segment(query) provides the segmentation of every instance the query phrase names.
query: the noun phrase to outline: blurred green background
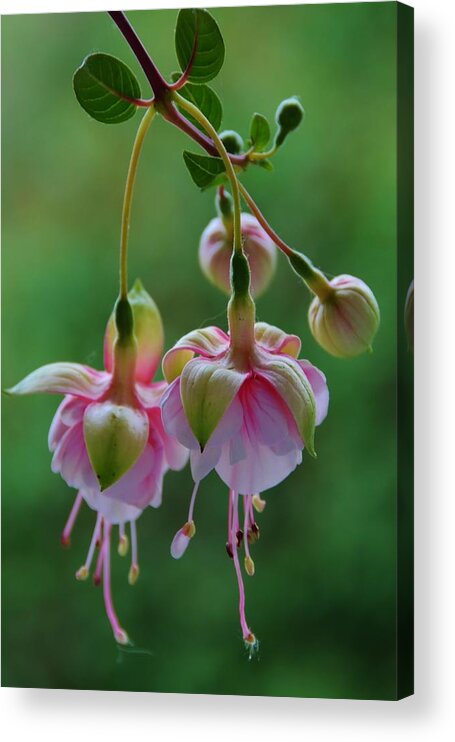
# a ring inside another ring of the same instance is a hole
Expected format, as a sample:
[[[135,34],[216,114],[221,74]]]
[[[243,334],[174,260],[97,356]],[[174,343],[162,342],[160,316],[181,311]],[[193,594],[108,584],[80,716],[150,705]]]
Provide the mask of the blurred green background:
[[[214,9],[228,49],[224,66],[214,85],[225,105],[224,128],[235,128],[247,137],[250,115],[257,110],[272,119],[280,99],[299,94],[306,111],[304,124],[275,158],[275,171],[250,170],[243,180],[275,228],[292,245],[307,252],[330,276],[345,272],[360,276],[375,290],[383,318],[372,355],[342,362],[329,356],[313,342],[305,319],[310,296],[282,259],[270,290],[258,303],[258,317],[302,337],[303,354],[326,373],[331,393],[330,413],[316,437],[317,461],[305,456],[303,466],[268,494],[266,511],[259,517],[262,538],[253,548],[257,575],[246,580],[248,620],[261,641],[258,661],[247,662],[238,624],[236,579],[225,549],[227,491],[213,472],[201,486],[196,510],[197,536],[179,563],[168,555],[172,536],[185,520],[192,483],[189,470],[167,474],[163,507],[145,512],[139,522],[141,576],[135,588],[127,586],[128,561],[113,555],[114,596],[121,620],[140,651],[129,653],[118,651],[105,616],[101,590],[73,578],[84,559],[95,517],[85,508],[74,530],[71,550],[62,550],[58,539],[74,496],[61,479],[51,473],[46,433],[59,400],[47,396],[3,400],[3,684],[11,686],[263,695],[389,698],[395,697],[396,507],[395,293],[396,289],[396,7],[394,3]],[[126,169],[139,117],[116,127],[96,123],[79,108],[72,90],[71,76],[88,52],[103,51],[119,56],[135,70],[147,89],[141,70],[107,13],[4,17],[2,21],[3,287],[3,386],[10,386],[39,365],[63,359],[102,367],[103,328],[116,298],[120,215]],[[199,236],[213,214],[213,192],[198,193],[185,169],[181,153],[190,143],[182,133],[159,119],[149,133],[139,171],[131,231],[130,278],[140,276],[162,311],[168,348],[189,329],[214,322],[226,328],[225,299],[201,277],[196,257]],[[173,35],[177,11],[128,12],[129,17],[164,74],[176,69]]]

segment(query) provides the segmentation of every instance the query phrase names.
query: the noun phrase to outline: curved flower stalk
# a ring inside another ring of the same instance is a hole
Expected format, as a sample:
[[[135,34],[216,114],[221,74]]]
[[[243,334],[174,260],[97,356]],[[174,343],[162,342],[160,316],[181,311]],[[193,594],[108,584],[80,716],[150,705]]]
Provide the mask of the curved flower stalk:
[[[191,469],[195,484],[191,500],[187,523],[177,532],[170,551],[175,558],[182,556],[195,532],[193,513],[197,490],[202,479],[214,468],[229,490],[229,517],[227,551],[234,561],[240,595],[240,620],[244,639],[249,649],[256,648],[256,638],[246,622],[244,589],[237,551],[243,540],[245,551],[244,563],[247,574],[254,575],[254,564],[248,547],[257,537],[259,532],[253,513],[253,505],[262,510],[265,503],[258,495],[283,481],[301,462],[303,449],[314,455],[314,428],[322,422],[327,414],[329,397],[325,376],[307,360],[298,359],[301,345],[299,338],[260,321],[254,325],[254,337],[239,352],[238,343],[232,343],[232,324],[230,336],[215,326],[195,331],[184,336],[163,358],[163,372],[170,385],[161,399],[163,422],[167,432],[190,450]],[[238,511],[239,495],[243,496],[244,514],[240,517]]]
[[[133,585],[139,574],[136,527],[136,520],[148,505],[157,508],[161,505],[163,476],[168,469],[181,469],[187,461],[187,451],[164,431],[159,405],[167,383],[151,381],[160,362],[163,338],[161,322],[157,307],[137,281],[128,297],[134,320],[136,349],[133,353],[127,344],[122,347],[113,316],[108,324],[104,341],[105,372],[75,363],[55,363],[38,368],[7,392],[16,395],[25,395],[38,392],[63,394],[64,398],[57,410],[50,428],[48,441],[50,450],[53,454],[52,471],[59,473],[68,485],[78,491],[62,536],[62,543],[69,546],[71,533],[83,501],[98,514],[86,560],[76,574],[78,580],[87,580],[98,544],[99,550],[94,576],[95,585],[103,581],[103,591],[106,610],[116,641],[125,645],[129,640],[117,617],[113,604],[110,583],[110,546],[112,529],[115,524],[119,529],[119,554],[126,555],[129,541],[124,527],[129,523],[131,535],[131,565],[128,581]]]

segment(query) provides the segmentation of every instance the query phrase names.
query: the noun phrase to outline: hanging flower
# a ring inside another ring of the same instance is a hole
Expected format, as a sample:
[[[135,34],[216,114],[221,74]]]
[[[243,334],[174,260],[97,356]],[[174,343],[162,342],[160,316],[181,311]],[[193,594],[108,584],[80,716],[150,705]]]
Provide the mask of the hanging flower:
[[[187,451],[164,431],[159,405],[168,383],[151,381],[160,361],[163,338],[161,321],[157,308],[138,281],[127,297],[134,326],[133,343],[129,343],[115,328],[122,325],[117,304],[117,320],[111,317],[105,334],[104,353],[106,370],[101,372],[78,363],[54,363],[37,369],[8,391],[16,396],[38,392],[64,394],[64,398],[55,415],[49,433],[49,448],[53,454],[52,470],[59,473],[69,486],[79,490],[62,535],[63,545],[69,545],[71,532],[83,501],[98,514],[86,561],[75,575],[80,580],[87,579],[98,544],[99,550],[94,576],[95,585],[102,580],[106,611],[116,639],[121,644],[129,643],[128,636],[118,621],[112,600],[110,584],[110,546],[112,526],[119,525],[119,552],[124,555],[128,550],[128,538],[125,531],[126,523],[130,524],[132,557],[129,580],[133,585],[139,573],[137,550],[136,521],[146,506],[158,507],[161,503],[163,476],[169,468],[180,469],[186,464]]]
[[[260,535],[253,513],[253,506],[262,511],[266,503],[258,495],[283,481],[301,462],[303,448],[314,456],[314,428],[326,417],[328,406],[328,392],[324,375],[307,360],[297,360],[301,344],[299,339],[263,322],[254,324],[254,337],[249,337],[244,328],[248,325],[241,313],[231,328],[236,327],[237,343],[232,343],[232,336],[215,327],[194,331],[183,337],[165,356],[163,362],[164,374],[170,385],[160,400],[165,430],[190,450],[191,469],[195,483],[187,522],[174,538],[170,552],[176,558],[181,557],[195,532],[193,517],[195,498],[200,481],[214,468],[229,490],[229,518],[227,550],[234,562],[240,592],[240,619],[244,641],[251,651],[256,647],[256,638],[246,622],[244,590],[237,550],[243,540],[245,551],[245,569],[249,575],[254,575],[254,565],[248,546]],[[239,495],[243,495],[244,514],[240,522],[238,511]]]

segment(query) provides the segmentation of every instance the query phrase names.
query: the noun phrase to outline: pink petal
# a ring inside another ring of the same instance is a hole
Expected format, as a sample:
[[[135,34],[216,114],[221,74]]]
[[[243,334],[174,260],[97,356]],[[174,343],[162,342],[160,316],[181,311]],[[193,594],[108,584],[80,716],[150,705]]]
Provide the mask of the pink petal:
[[[325,376],[321,371],[306,360],[297,360],[300,366],[304,372],[310,383],[312,388],[316,403],[316,425],[321,424],[327,415],[329,400],[329,393]]]
[[[99,513],[110,523],[115,524],[124,523],[135,520],[141,515],[142,510],[131,505],[128,505],[120,501],[111,499],[100,493],[92,490],[84,490],[82,494],[89,507]]]
[[[224,445],[216,469],[217,473],[227,486],[244,495],[256,492],[262,492],[280,483],[301,463],[302,457],[301,451],[294,443],[294,448],[284,455],[277,455],[271,447],[252,441],[242,428],[243,441],[245,452],[245,458],[232,464],[230,460],[230,449],[228,445]]]
[[[283,354],[290,355],[295,358],[299,355],[301,344],[300,338],[296,335],[288,334],[276,327],[263,322],[257,322],[255,325],[255,334],[256,342],[265,350],[274,354]]]
[[[214,358],[227,351],[229,344],[229,336],[219,328],[213,326],[191,332],[181,338],[172,349],[167,352],[163,359],[163,372],[166,379],[170,382],[180,375],[186,363],[192,359],[196,354],[206,358]]]
[[[103,491],[103,495],[110,499],[118,500],[126,504],[135,506],[142,509],[148,505],[149,490],[144,484],[145,480],[149,477],[153,470],[155,458],[159,454],[153,449],[151,445],[147,444],[143,452],[135,463],[115,484]]]
[[[68,394],[87,399],[94,400],[100,397],[108,388],[111,380],[110,375],[80,364],[63,362],[50,364],[37,369],[8,391],[8,393],[22,395],[36,393],[49,393]]]
[[[162,398],[161,403],[162,420],[164,428],[168,435],[175,437],[182,445],[189,449],[199,449],[199,445],[189,425],[184,411],[180,393],[180,378],[176,378],[169,386]]]
[[[159,382],[155,382],[148,384],[136,383],[135,388],[136,393],[143,407],[147,409],[157,407],[159,407],[162,397],[168,386],[166,381],[161,381]]]
[[[173,470],[181,470],[187,463],[189,454],[188,449],[181,445],[175,437],[169,435],[164,428],[162,420],[161,411],[159,408],[155,408],[149,412],[150,427],[150,431],[159,437],[162,446],[164,450],[166,465]]]
[[[83,433],[83,424],[81,422],[68,429],[59,442],[55,450],[51,467],[53,472],[59,472],[66,483],[70,486],[80,490],[92,489],[96,491],[99,487],[87,454]]]
[[[245,421],[245,425],[249,432],[250,439],[255,439],[259,442],[270,446],[289,437],[289,427],[293,422],[292,415],[280,396],[269,382],[258,376],[245,383],[240,393]]]

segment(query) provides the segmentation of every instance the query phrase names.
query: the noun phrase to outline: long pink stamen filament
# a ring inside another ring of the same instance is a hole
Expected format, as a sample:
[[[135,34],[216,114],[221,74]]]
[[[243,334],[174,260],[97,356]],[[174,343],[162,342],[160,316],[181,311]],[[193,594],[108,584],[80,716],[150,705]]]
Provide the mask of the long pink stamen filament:
[[[125,525],[124,523],[120,523],[119,526],[119,536],[120,540],[123,540],[125,536]]]
[[[106,611],[109,620],[115,637],[118,642],[124,644],[128,643],[128,638],[126,633],[121,627],[114,608],[111,591],[110,576],[110,537],[112,524],[105,522],[104,536],[102,548],[103,558],[103,593]]]
[[[137,532],[135,520],[130,522],[131,540],[131,567],[138,567],[138,553],[137,536]]]
[[[85,567],[88,573],[90,569],[94,554],[97,542],[100,535],[102,517],[99,513],[97,516],[96,522],[85,563]]]
[[[247,623],[245,612],[245,594],[243,581],[236,544],[236,535],[238,528],[238,494],[231,489],[229,495],[232,511],[231,526],[230,543],[232,550],[239,591],[239,604],[240,622],[244,640],[250,642],[254,640],[254,636]]]
[[[250,511],[250,507],[251,495],[245,495],[244,498],[244,546],[246,557],[250,558],[249,544],[248,535],[250,527],[251,519]]]
[[[103,546],[104,542],[103,536],[105,539],[107,526],[102,517],[100,523],[98,534],[98,538],[95,543],[98,544],[99,542],[101,547],[100,549],[94,574],[93,579],[95,586],[100,584],[104,558],[104,550]]]
[[[69,546],[70,542],[70,536],[81,506],[83,501],[83,497],[80,492],[76,497],[72,507],[63,531],[61,537],[61,541],[64,546]]]

